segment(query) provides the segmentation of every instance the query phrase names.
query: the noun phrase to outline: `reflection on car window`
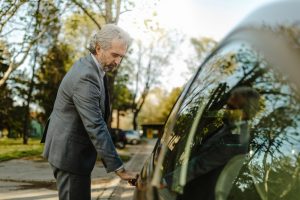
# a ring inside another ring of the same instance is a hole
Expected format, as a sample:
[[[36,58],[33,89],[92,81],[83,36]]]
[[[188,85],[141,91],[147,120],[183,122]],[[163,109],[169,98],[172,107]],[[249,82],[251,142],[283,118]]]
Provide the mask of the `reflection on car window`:
[[[274,70],[262,55],[243,42],[237,42],[223,47],[210,59],[205,63],[192,84],[179,108],[174,125],[167,131],[171,132],[163,140],[168,148],[162,168],[162,183],[177,195],[177,199],[193,199],[199,195],[204,199],[297,199],[300,194],[299,186],[300,170],[299,164],[300,136],[300,120],[299,95],[293,85],[289,83],[287,78]]]

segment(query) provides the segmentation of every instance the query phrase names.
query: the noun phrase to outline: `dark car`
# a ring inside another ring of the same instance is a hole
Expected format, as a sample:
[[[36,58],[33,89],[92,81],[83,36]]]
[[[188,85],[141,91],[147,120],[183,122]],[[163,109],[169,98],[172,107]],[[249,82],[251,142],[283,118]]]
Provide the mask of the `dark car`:
[[[117,148],[121,149],[125,148],[127,141],[125,133],[122,129],[114,128],[112,128],[109,130],[114,144]]]
[[[165,124],[163,136],[157,142],[155,148],[139,174],[134,199],[177,200],[214,200],[260,200],[274,200],[278,199],[291,200],[300,199],[300,50],[300,2],[292,1],[284,1],[270,4],[257,10],[229,34],[206,59],[186,86],[173,108]]]

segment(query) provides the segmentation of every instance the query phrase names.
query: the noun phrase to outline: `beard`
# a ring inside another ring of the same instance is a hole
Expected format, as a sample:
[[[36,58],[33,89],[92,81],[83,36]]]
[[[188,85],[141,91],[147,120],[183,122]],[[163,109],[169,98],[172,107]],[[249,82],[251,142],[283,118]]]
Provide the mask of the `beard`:
[[[107,72],[111,72],[115,70],[117,66],[114,64],[108,64],[110,65],[105,65],[103,68],[104,71]]]
[[[241,121],[243,117],[243,111],[240,109],[235,109],[233,110],[227,109],[224,114],[224,118],[230,122],[234,122]]]

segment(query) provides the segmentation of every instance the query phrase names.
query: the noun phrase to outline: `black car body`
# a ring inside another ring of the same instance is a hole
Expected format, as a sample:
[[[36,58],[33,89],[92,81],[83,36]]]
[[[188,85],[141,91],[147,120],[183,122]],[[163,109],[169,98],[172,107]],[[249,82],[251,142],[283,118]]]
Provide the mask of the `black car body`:
[[[145,164],[138,179],[134,199],[181,200],[203,199],[230,200],[282,199],[289,200],[300,199],[300,65],[300,2],[294,1],[285,1],[270,4],[256,11],[230,33],[206,59],[200,67],[193,78],[185,87],[181,95],[174,106],[165,124],[163,136],[158,141],[151,155]]]

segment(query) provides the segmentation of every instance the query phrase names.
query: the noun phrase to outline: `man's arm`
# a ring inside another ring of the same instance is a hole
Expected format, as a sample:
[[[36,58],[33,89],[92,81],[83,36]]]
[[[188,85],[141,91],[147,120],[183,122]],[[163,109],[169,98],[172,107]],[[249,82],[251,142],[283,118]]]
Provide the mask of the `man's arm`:
[[[136,177],[131,173],[126,171],[122,162],[115,148],[110,135],[102,114],[99,103],[99,96],[101,96],[97,85],[98,84],[96,80],[93,80],[93,77],[87,75],[81,78],[74,91],[73,98],[74,104],[80,116],[86,130],[97,152],[100,156],[103,161],[106,168],[107,172],[115,172],[121,178],[125,180],[130,180]]]
[[[123,164],[114,146],[106,124],[103,118],[99,103],[100,92],[97,85],[98,83],[96,78],[90,75],[86,74],[85,76],[81,77],[79,82],[77,84],[73,94],[73,101],[77,111],[79,114],[85,128],[97,152],[103,160],[108,173],[114,171],[123,165]]]

